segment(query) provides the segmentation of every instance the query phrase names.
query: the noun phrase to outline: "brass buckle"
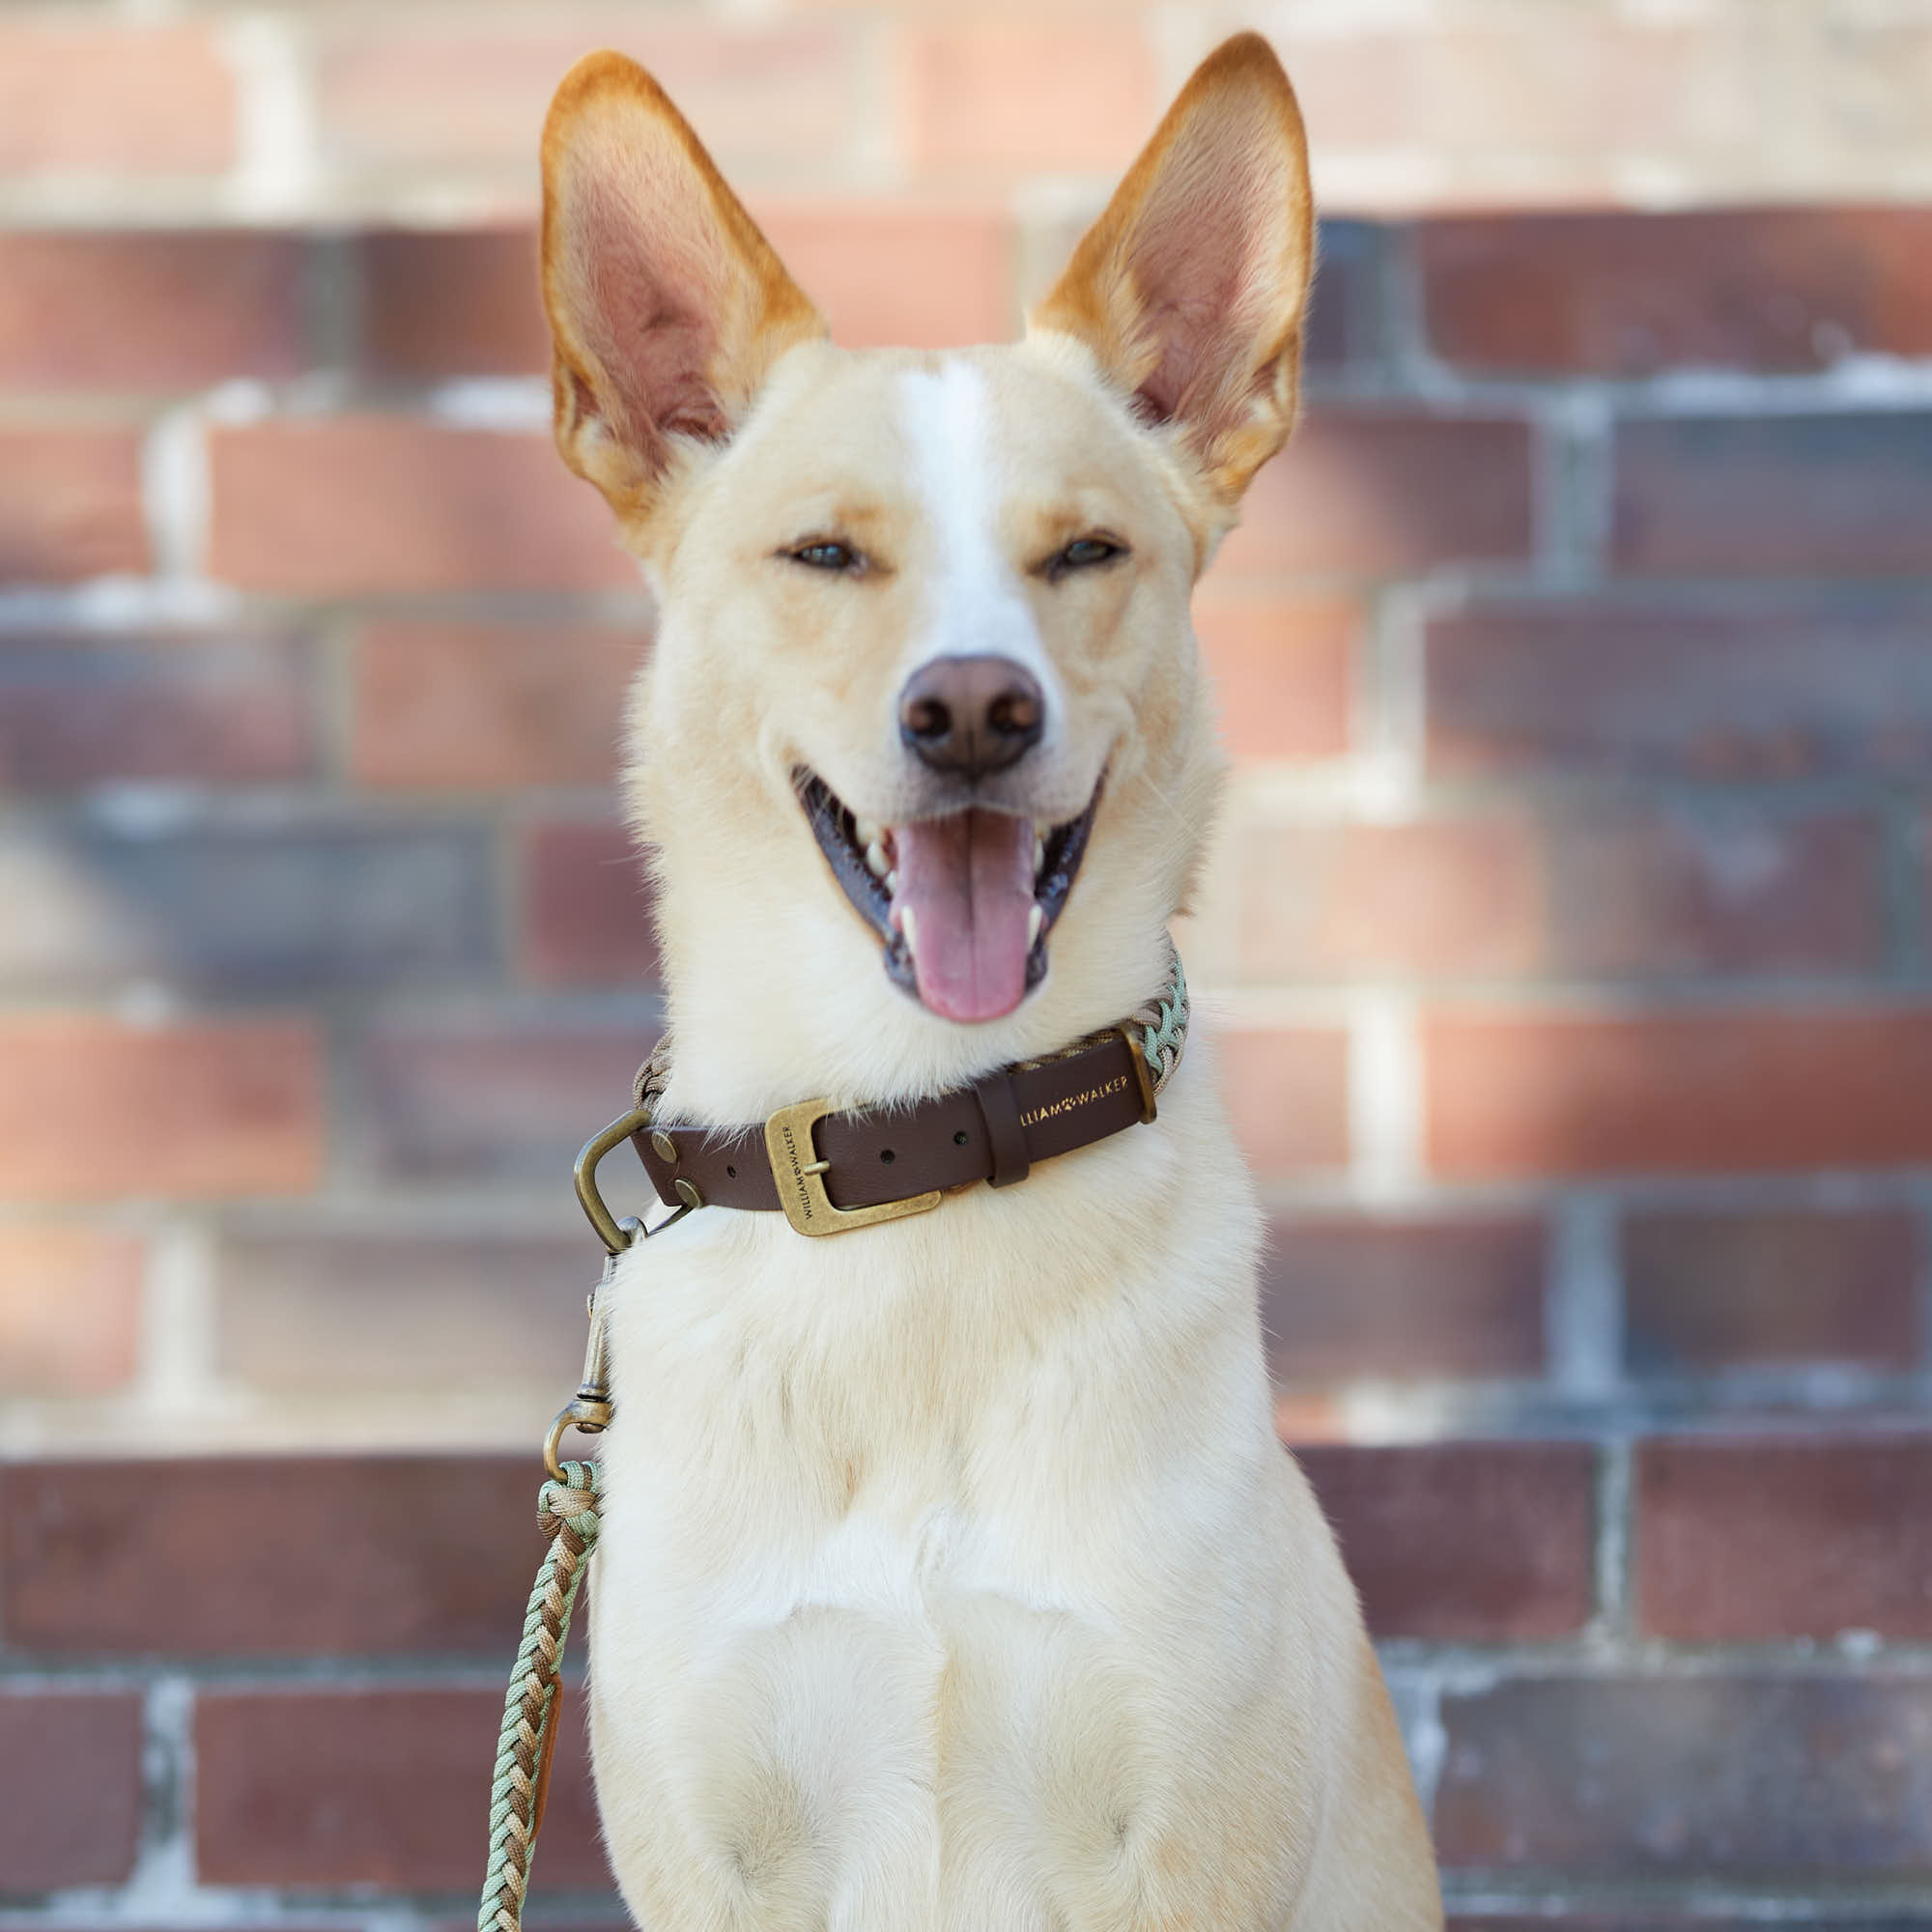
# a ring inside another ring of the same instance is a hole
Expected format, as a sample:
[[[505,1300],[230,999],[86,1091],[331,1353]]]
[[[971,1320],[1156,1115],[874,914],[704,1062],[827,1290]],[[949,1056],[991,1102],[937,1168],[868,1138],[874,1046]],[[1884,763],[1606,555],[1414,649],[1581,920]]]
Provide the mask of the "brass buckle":
[[[923,1213],[939,1207],[943,1191],[935,1190],[896,1201],[843,1210],[831,1203],[823,1179],[830,1163],[818,1156],[812,1138],[816,1123],[836,1110],[831,1100],[815,1099],[781,1108],[769,1117],[765,1125],[766,1151],[781,1208],[792,1229],[806,1236],[823,1236]]]

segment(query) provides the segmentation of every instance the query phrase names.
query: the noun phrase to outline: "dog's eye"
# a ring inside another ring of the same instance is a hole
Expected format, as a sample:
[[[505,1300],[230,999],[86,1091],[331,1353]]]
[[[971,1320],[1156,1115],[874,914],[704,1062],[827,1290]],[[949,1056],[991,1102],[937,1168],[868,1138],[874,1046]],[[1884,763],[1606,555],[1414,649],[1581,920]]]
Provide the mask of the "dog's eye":
[[[834,539],[814,539],[785,552],[789,559],[813,569],[831,572],[856,572],[864,567],[864,555],[851,546]]]
[[[1111,537],[1099,535],[1087,535],[1070,542],[1049,559],[1044,572],[1053,581],[1070,572],[1099,566],[1126,554],[1126,546]]]

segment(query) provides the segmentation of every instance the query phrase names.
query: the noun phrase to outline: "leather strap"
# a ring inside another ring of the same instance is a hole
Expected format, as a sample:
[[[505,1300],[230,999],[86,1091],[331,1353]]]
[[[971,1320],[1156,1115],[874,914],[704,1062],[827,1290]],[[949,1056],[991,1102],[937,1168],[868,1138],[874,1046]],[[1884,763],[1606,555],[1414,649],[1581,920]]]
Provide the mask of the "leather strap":
[[[829,1199],[840,1210],[870,1207],[987,1180],[999,1187],[1025,1179],[1032,1163],[1085,1147],[1153,1116],[1152,1089],[1144,1061],[1123,1033],[1114,1031],[1061,1058],[1001,1069],[976,1084],[902,1110],[828,1114],[817,1122],[812,1138],[815,1157],[830,1164],[822,1177]],[[712,1131],[655,1122],[630,1138],[662,1203],[679,1206],[678,1180],[694,1185],[704,1205],[778,1212],[781,1205],[766,1151],[765,1124]]]

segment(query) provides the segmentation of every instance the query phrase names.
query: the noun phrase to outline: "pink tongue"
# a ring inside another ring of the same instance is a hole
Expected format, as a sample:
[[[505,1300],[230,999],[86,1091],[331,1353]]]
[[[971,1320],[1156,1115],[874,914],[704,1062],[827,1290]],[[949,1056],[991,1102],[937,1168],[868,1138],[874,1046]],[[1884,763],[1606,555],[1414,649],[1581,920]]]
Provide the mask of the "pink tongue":
[[[921,1000],[937,1014],[960,1022],[987,1021],[1012,1010],[1025,995],[1029,915],[1034,904],[1033,828],[1025,818],[972,808],[946,818],[894,827],[898,882],[893,909],[912,915],[916,985]]]

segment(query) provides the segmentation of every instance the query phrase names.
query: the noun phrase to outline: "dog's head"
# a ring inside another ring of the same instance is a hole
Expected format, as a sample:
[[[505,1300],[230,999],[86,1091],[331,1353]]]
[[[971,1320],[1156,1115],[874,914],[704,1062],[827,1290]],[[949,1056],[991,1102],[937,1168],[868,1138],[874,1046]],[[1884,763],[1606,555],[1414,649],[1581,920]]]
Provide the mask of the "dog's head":
[[[1292,90],[1265,43],[1247,35],[1224,44],[1196,73],[1015,346],[943,354],[840,351],[663,92],[621,55],[589,56],[562,83],[544,132],[543,285],[554,341],[555,435],[567,464],[604,493],[660,598],[660,633],[634,710],[632,807],[655,856],[668,979],[682,1055],[728,1028],[767,1065],[760,1038],[838,1036],[822,1074],[788,1054],[794,1074],[874,1098],[937,1087],[1110,1022],[1155,987],[1166,923],[1185,899],[1221,769],[1196,666],[1187,600],[1251,477],[1292,428],[1312,240],[1302,132]]]

